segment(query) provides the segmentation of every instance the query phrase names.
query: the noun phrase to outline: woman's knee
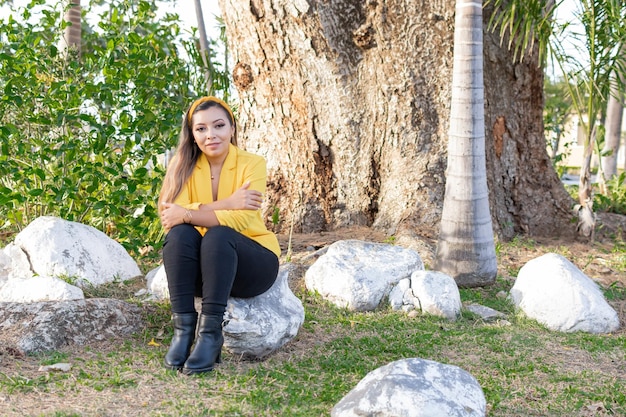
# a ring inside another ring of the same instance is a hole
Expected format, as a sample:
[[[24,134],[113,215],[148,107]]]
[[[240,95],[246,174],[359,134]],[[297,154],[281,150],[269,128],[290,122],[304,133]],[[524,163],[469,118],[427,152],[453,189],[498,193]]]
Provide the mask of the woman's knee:
[[[175,226],[169,230],[165,238],[163,249],[167,247],[190,246],[197,246],[200,241],[202,236],[200,234],[193,226],[186,224],[182,224]]]
[[[203,245],[215,243],[223,244],[237,237],[238,233],[233,229],[227,226],[215,226],[208,229],[203,239]]]
[[[216,253],[220,253],[223,255],[232,251],[236,251],[239,240],[242,236],[240,233],[229,227],[225,226],[216,226],[210,228],[203,237],[201,244],[200,250],[202,254]]]

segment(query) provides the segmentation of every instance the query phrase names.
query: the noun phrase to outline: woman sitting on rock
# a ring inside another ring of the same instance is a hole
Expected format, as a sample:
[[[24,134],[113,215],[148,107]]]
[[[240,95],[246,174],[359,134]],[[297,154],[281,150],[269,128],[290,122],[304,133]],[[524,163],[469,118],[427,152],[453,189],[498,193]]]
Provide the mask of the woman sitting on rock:
[[[261,294],[272,286],[277,276],[279,265],[280,247],[276,236],[266,228],[261,216],[261,205],[266,186],[266,164],[264,158],[239,149],[236,145],[236,126],[232,111],[225,102],[215,97],[204,97],[195,101],[188,110],[183,121],[177,151],[167,170],[159,199],[159,209],[162,225],[167,231],[163,248],[163,260],[168,282],[172,312],[174,335],[164,361],[167,368],[190,374],[211,371],[220,360],[223,342],[222,325],[223,317],[229,297],[253,297]],[[194,305],[195,295],[202,297],[202,306],[199,318]]]

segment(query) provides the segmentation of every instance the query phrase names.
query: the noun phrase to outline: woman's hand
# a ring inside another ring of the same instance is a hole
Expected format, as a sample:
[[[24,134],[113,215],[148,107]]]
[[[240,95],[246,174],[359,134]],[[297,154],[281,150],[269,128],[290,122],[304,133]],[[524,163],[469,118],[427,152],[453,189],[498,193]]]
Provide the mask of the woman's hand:
[[[247,189],[251,186],[249,181],[244,184],[230,196],[223,200],[226,205],[227,209],[234,210],[256,210],[260,208],[263,200],[261,192],[260,191]]]
[[[161,211],[160,215],[162,226],[166,229],[170,229],[175,226],[185,222],[189,223],[191,219],[185,218],[187,211],[184,207],[171,203],[162,202],[161,205]]]
[[[247,189],[250,187],[250,182],[246,182],[230,196],[223,200],[207,205],[202,204],[199,210],[256,210],[260,208],[263,201],[261,191]],[[162,225],[166,230],[182,223],[190,223],[194,225],[192,212],[179,205],[172,203],[162,202],[160,216]]]

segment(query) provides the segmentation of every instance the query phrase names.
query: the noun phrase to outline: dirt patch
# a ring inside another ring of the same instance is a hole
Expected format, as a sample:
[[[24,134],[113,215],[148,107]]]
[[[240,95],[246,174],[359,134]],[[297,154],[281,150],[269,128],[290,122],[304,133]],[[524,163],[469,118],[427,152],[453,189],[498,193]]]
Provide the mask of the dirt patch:
[[[381,231],[362,226],[355,226],[335,230],[311,233],[294,233],[291,235],[284,233],[277,235],[284,255],[288,249],[291,240],[291,249],[295,258],[300,259],[310,253],[323,248],[337,241],[354,239],[381,243],[392,239],[390,236]]]
[[[593,241],[550,238],[531,238],[523,237],[503,244],[499,256],[498,275],[505,277],[516,276],[518,271],[525,263],[546,253],[559,253],[572,262],[588,276],[605,286],[614,285],[626,285],[626,249],[616,250],[616,242],[622,243],[622,230],[626,231],[626,216],[609,213],[599,214],[597,232]],[[435,239],[414,234],[406,234],[398,236],[391,236],[381,231],[359,226],[322,232],[305,234],[295,233],[291,236],[287,234],[278,234],[284,261],[291,246],[291,261],[299,265],[306,267],[317,259],[316,252],[339,240],[354,239],[382,243],[391,243],[416,250],[427,267],[432,266],[437,243]]]

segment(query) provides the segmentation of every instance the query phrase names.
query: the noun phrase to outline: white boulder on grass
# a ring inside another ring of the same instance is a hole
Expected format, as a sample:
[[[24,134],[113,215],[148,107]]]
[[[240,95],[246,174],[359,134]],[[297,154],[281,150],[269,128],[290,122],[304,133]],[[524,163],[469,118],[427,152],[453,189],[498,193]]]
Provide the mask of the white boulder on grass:
[[[529,317],[536,320],[552,330],[566,332],[581,331],[591,333],[609,333],[619,329],[619,318],[616,311],[608,304],[598,285],[568,260],[562,256],[554,253],[550,253],[527,262],[520,270],[518,276],[510,292],[510,298],[515,305]]]
[[[417,358],[394,361],[369,373],[343,398],[331,409],[331,417],[443,417],[484,417],[486,413],[486,400],[481,387],[473,376],[461,368]]]
[[[132,259],[123,246],[98,230],[90,226],[49,216],[44,216],[36,219],[32,222],[17,235],[14,242],[27,256],[30,262],[30,270],[34,275],[71,278],[79,285],[86,283],[98,285],[114,281],[115,279],[126,280],[142,275],[137,263]]]
[[[76,300],[84,299],[84,295],[81,289],[55,277],[40,276],[36,276],[26,279],[16,278],[7,280],[4,285],[0,286],[0,302],[10,302],[25,303],[45,301]]]
[[[78,287],[88,283],[95,286],[119,279],[123,280],[142,275],[136,263],[121,245],[93,227],[48,216],[44,216],[34,220],[16,236],[15,240],[0,250],[0,302],[22,302],[55,301],[84,299],[83,291]]]
[[[457,319],[461,312],[462,305],[459,291],[455,280],[451,277],[443,273],[434,271],[416,271],[411,276],[411,287],[415,296],[420,300],[421,308],[423,312],[453,320]]]
[[[229,298],[224,318],[224,347],[235,354],[253,358],[260,358],[268,355],[281,347],[296,336],[304,320],[304,308],[300,299],[295,296],[288,285],[288,278],[292,268],[292,264],[284,264],[280,266],[276,281],[270,289],[264,293],[250,298]],[[167,282],[167,275],[164,267],[161,266],[147,274],[148,292],[152,300],[169,300],[169,293]],[[201,309],[200,305],[196,302],[196,309]]]
[[[396,310],[401,309],[407,311],[415,309],[422,312],[446,318],[450,320],[456,320],[460,314],[462,306],[460,295],[457,284],[453,278],[443,273],[434,271],[416,271],[411,274],[410,279],[403,279],[396,285],[389,295],[389,301],[392,308]]]
[[[413,250],[392,245],[355,240],[342,240],[331,244],[325,254],[319,257],[308,269],[305,274],[305,283],[308,290],[319,293],[323,298],[340,307],[356,311],[370,311],[376,309],[381,302],[402,279],[409,278],[414,271],[423,270],[424,266],[419,254]]]
[[[249,357],[262,358],[277,350],[295,337],[304,321],[305,315],[303,304],[293,293],[288,286],[288,280],[291,264],[281,265],[276,281],[272,287],[263,294],[250,298],[229,298],[224,320],[224,346],[232,353]]]

